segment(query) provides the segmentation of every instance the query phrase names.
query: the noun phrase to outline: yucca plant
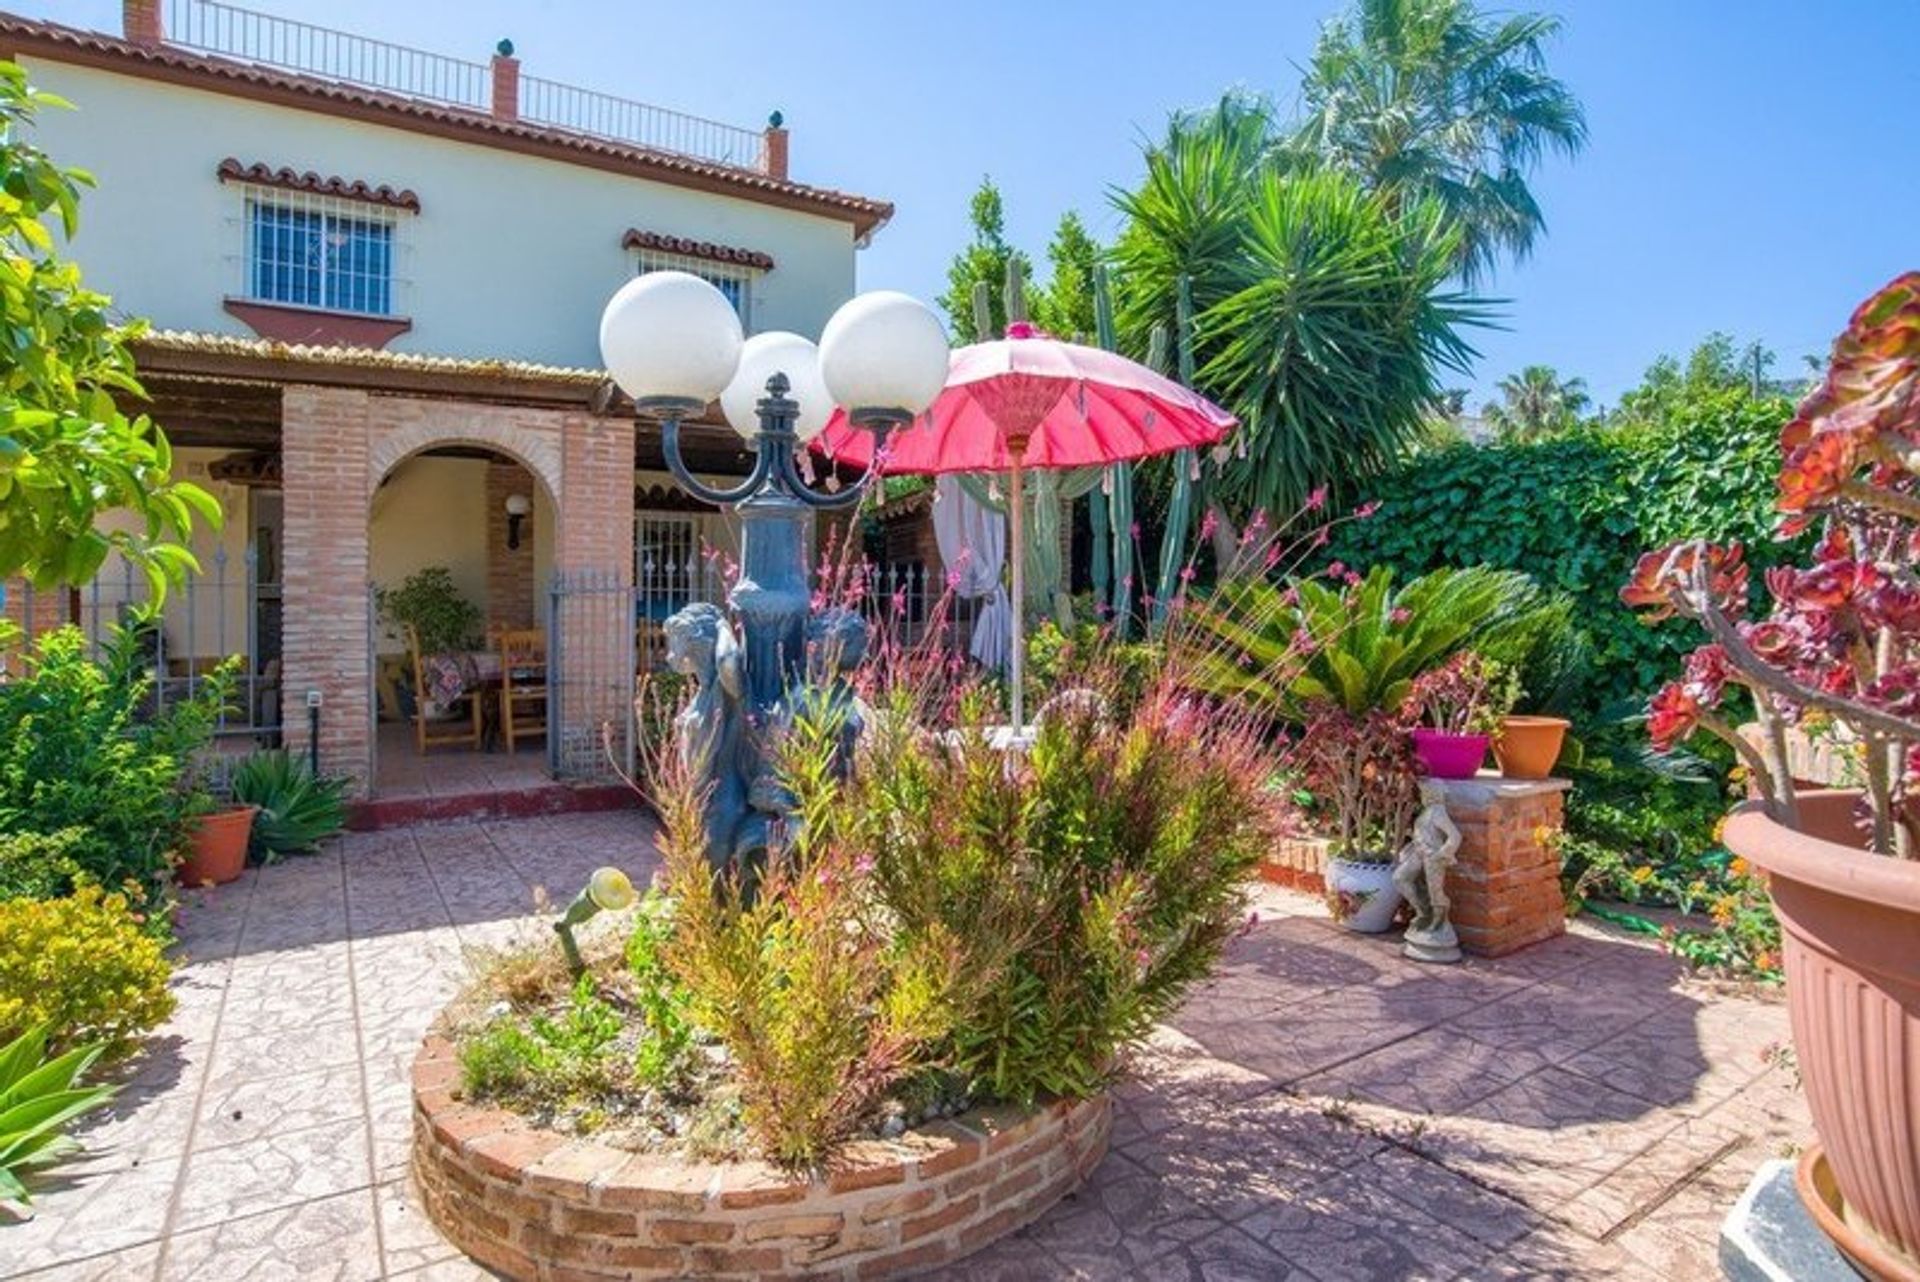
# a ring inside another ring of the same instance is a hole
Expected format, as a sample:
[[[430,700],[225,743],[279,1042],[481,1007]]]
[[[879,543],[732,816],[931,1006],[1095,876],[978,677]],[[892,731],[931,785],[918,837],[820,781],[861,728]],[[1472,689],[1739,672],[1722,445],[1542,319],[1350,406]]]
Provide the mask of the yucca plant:
[[[1248,701],[1279,720],[1303,721],[1310,705],[1334,705],[1350,715],[1399,710],[1415,678],[1469,646],[1486,657],[1512,664],[1530,650],[1554,602],[1524,574],[1481,567],[1436,570],[1396,590],[1391,569],[1376,566],[1365,578],[1337,567],[1325,578],[1301,578],[1282,586],[1260,581],[1231,581],[1192,607],[1188,622],[1206,650],[1195,660],[1195,679],[1213,694]],[[1302,662],[1278,662],[1278,657],[1303,651]]]
[[[237,804],[259,806],[252,831],[252,858],[267,865],[287,854],[313,851],[321,840],[341,830],[345,822],[344,781],[315,776],[306,762],[281,749],[254,753],[235,770],[230,783],[232,798]]]
[[[116,1091],[112,1086],[82,1086],[80,1081],[102,1053],[99,1046],[80,1047],[46,1060],[47,1025],[38,1026],[21,1034],[0,1051],[0,1202],[12,1201],[27,1205],[31,1200],[21,1176],[25,1170],[50,1164],[78,1147],[63,1129],[78,1117],[105,1104]]]

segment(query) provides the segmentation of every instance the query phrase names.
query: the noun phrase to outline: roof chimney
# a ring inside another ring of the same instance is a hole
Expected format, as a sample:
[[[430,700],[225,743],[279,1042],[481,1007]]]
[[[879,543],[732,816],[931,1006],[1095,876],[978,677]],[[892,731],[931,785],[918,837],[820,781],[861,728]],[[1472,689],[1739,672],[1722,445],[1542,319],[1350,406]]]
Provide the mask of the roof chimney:
[[[163,17],[161,7],[163,0],[123,0],[123,33],[126,39],[133,43],[147,46],[156,46],[165,42]]]

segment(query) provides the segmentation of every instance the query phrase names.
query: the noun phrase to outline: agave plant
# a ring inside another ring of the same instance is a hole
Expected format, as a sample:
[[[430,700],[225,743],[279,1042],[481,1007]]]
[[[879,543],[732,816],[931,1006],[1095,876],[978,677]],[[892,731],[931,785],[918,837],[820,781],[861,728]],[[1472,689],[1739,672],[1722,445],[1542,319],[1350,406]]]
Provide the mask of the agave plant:
[[[1436,570],[1396,590],[1391,569],[1379,566],[1363,577],[1336,564],[1325,577],[1303,578],[1281,586],[1263,582],[1230,582],[1191,610],[1191,624],[1210,644],[1197,663],[1200,683],[1217,695],[1250,701],[1281,720],[1304,721],[1311,706],[1330,704],[1351,715],[1399,710],[1416,678],[1469,646],[1482,656],[1511,664],[1525,655],[1554,616],[1555,603],[1524,574],[1481,567]],[[1281,654],[1306,652],[1303,663],[1276,663]]]
[[[30,1168],[44,1166],[74,1150],[78,1144],[63,1132],[68,1123],[105,1103],[116,1092],[113,1086],[81,1086],[80,1080],[102,1054],[100,1045],[75,1048],[48,1060],[45,1056],[48,1027],[44,1025],[26,1031],[0,1050],[0,1201],[31,1202],[20,1174]]]
[[[321,840],[336,833],[345,825],[344,781],[315,776],[304,761],[283,750],[256,752],[236,768],[230,783],[233,801],[260,807],[252,829],[252,856],[261,863],[271,863],[286,854],[312,851]]]

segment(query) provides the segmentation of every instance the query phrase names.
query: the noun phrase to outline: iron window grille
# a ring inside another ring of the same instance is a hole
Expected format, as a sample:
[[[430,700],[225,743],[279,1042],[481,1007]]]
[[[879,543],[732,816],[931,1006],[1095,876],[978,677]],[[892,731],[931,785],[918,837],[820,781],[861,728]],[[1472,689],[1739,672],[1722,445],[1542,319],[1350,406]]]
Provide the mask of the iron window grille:
[[[637,274],[663,270],[683,271],[699,277],[714,285],[732,304],[744,328],[751,334],[754,298],[761,270],[748,266],[716,262],[706,259],[651,250],[633,250]]]
[[[399,315],[398,303],[404,280],[398,267],[404,254],[402,211],[331,197],[254,187],[245,189],[242,218],[244,239],[240,296],[252,301],[375,316]]]

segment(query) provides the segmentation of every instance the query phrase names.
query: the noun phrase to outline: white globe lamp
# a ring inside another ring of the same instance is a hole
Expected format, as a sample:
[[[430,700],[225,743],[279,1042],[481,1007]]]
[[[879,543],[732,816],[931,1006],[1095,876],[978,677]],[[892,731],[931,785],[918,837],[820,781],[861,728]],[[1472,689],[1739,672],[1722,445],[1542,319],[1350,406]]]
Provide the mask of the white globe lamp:
[[[731,380],[739,361],[744,338],[740,320],[731,303],[710,283],[686,272],[659,271],[642,274],[619,288],[602,313],[599,335],[602,359],[615,382],[637,402],[666,400],[704,405],[718,395]]]
[[[908,295],[892,291],[874,291],[857,296],[837,310],[825,327],[819,345],[821,373],[833,401],[854,416],[865,410],[910,417],[928,409],[947,383],[949,344],[939,320],[929,307]]]
[[[835,406],[822,378],[818,350],[813,342],[798,334],[771,330],[746,340],[733,379],[720,394],[720,404],[728,424],[746,440],[753,441],[759,432],[758,403],[768,395],[767,382],[776,374],[784,374],[790,384],[786,396],[800,406],[793,428],[801,441],[810,440],[825,428]]]

